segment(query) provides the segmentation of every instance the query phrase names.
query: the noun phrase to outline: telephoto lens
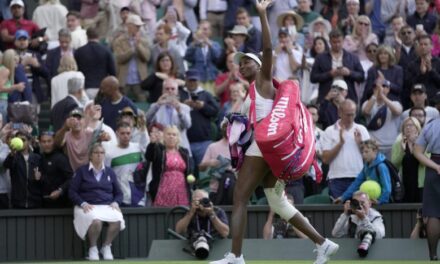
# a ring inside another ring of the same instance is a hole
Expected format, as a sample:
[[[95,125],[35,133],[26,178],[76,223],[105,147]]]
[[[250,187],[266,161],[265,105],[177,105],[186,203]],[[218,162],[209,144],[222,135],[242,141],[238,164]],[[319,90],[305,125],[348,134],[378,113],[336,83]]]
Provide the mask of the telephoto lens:
[[[358,245],[358,250],[357,250],[360,257],[366,257],[368,253],[369,247],[371,246],[373,239],[373,235],[370,233],[365,233],[365,234],[359,246]]]

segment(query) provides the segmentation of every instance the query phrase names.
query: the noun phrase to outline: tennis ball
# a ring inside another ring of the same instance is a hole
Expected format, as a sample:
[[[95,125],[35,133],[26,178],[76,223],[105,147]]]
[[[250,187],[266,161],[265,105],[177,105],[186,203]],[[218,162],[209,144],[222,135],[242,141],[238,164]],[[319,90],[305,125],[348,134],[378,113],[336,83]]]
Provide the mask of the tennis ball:
[[[22,139],[18,137],[15,137],[11,139],[10,144],[11,149],[13,149],[19,151],[23,149],[24,143]]]
[[[380,197],[381,193],[381,187],[376,181],[372,180],[368,180],[364,182],[363,182],[360,187],[360,191],[364,192],[364,193],[368,194],[370,199],[376,200]]]
[[[187,182],[190,184],[194,183],[196,180],[195,176],[191,174],[189,174],[186,178]]]

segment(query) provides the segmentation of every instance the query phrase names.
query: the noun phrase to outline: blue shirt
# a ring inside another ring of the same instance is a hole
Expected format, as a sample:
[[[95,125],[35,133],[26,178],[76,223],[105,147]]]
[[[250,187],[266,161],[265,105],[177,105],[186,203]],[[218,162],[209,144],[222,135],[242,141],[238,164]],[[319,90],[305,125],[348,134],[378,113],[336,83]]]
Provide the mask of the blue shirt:
[[[141,81],[138,70],[136,60],[136,55],[132,56],[129,62],[127,75],[126,82],[127,85],[135,85],[140,83]],[[135,43],[133,38],[131,38],[130,37],[129,42],[133,50],[135,47]]]

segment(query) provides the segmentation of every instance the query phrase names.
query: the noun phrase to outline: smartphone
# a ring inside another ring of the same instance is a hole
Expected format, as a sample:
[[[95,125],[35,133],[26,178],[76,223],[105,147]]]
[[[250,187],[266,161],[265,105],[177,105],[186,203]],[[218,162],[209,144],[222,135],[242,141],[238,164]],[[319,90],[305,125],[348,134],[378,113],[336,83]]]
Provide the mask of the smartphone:
[[[196,94],[191,94],[191,100],[193,101],[197,101],[198,99],[198,95]]]
[[[15,130],[17,130],[22,129],[23,125],[22,123],[13,123],[12,125],[12,129]]]
[[[423,24],[417,24],[416,27],[416,31],[424,31],[424,27]]]

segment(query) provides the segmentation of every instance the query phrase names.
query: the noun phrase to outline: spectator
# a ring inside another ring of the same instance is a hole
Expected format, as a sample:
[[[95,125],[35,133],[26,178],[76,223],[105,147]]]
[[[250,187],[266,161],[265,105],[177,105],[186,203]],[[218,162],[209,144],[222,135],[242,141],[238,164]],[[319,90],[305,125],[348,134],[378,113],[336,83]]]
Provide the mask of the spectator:
[[[11,177],[11,200],[12,208],[28,209],[35,208],[42,208],[42,184],[40,167],[41,169],[41,159],[39,155],[32,152],[30,148],[32,136],[28,133],[29,129],[25,129],[28,131],[18,131],[14,136],[19,138],[24,142],[23,149],[19,151],[13,150],[10,152],[3,164],[4,169],[8,169]],[[9,132],[8,139],[9,141],[13,135]]]
[[[288,28],[283,27],[278,30],[278,44],[275,48],[274,53],[274,78],[282,81],[293,78],[298,76],[297,71],[301,68],[302,55],[303,57],[302,50],[298,46],[294,45],[293,40],[294,36],[290,35]]]
[[[439,135],[437,132],[440,127],[440,119],[438,118],[427,124],[426,124],[416,141],[413,153],[420,163],[426,167],[425,183],[423,193],[423,206],[422,204],[423,212],[423,217],[427,217],[427,228],[426,230],[427,236],[430,260],[438,260],[437,253],[437,246],[440,235],[440,223],[439,216],[440,218],[439,208],[437,202],[439,198],[439,179],[438,174],[440,174],[440,162]],[[424,152],[431,153],[431,157],[429,159]]]
[[[409,117],[413,117],[417,119],[421,126],[423,129],[423,127],[426,123],[426,112],[424,108],[422,107],[411,107],[413,108],[409,109]]]
[[[191,149],[195,164],[193,165],[198,166],[202,159],[209,144],[212,144],[212,135],[214,131],[212,131],[211,122],[218,114],[219,110],[219,106],[212,95],[206,91],[202,89],[199,85],[200,76],[198,71],[194,70],[189,70],[186,74],[186,86],[180,94],[180,100],[185,104],[189,106],[191,110],[191,118],[192,124],[187,133]]]
[[[198,27],[198,22],[194,9],[198,2],[197,0],[182,0],[178,1],[174,0],[164,0],[161,4],[162,7],[168,7],[169,5],[173,5],[176,9],[178,17],[179,22],[180,22],[187,25],[187,26],[191,31],[192,32],[196,32],[196,31]]]
[[[342,79],[333,81],[331,89],[320,105],[319,112],[319,122],[324,130],[328,127],[334,124],[339,119],[338,110],[340,106],[346,99],[348,92],[348,88],[346,83]]]
[[[177,46],[171,44],[172,33],[172,29],[170,28],[168,24],[161,24],[156,28],[155,36],[156,44],[153,45],[151,52],[151,64],[157,65],[158,58],[162,52],[168,52],[172,59],[177,71],[182,76],[185,68],[183,58],[184,54],[182,55],[182,51],[179,50]],[[186,46],[185,49],[186,51]]]
[[[367,100],[373,94],[374,86],[380,72],[384,77],[390,90],[388,97],[393,100],[400,101],[403,83],[404,76],[402,68],[396,64],[395,56],[393,51],[390,47],[382,45],[376,50],[374,64],[368,71],[368,75],[364,92],[362,98],[361,103]]]
[[[263,238],[267,240],[273,239],[296,238],[307,238],[307,236],[297,229],[287,221],[281,218],[277,215],[270,209],[266,222],[263,228]],[[294,204],[292,196],[288,197],[288,203]]]
[[[62,28],[58,33],[58,37],[59,47],[49,50],[47,53],[45,64],[48,71],[48,79],[51,79],[59,73],[58,70],[60,65],[60,61],[63,56],[69,56],[73,57],[73,50],[71,46],[72,38],[71,34],[69,30]],[[76,61],[75,64],[76,67]]]
[[[288,10],[283,12],[278,15],[277,20],[277,28],[273,30],[271,26],[271,31],[275,32],[281,28],[284,27],[288,28],[290,35],[295,36],[296,36],[296,40],[295,40],[299,45],[304,46],[305,40],[304,34],[301,31],[304,24],[302,17],[292,10]]]
[[[67,91],[68,95],[58,102],[52,107],[51,114],[51,122],[53,126],[54,131],[58,131],[64,125],[66,118],[70,115],[71,111],[77,108],[83,109],[83,105],[80,100],[83,98],[84,92],[84,79],[78,78],[70,78],[67,83]]]
[[[413,239],[426,239],[427,237],[426,231],[427,219],[426,217],[423,217],[422,209],[420,207],[417,211],[416,218],[416,223],[410,235],[410,238]]]
[[[32,90],[36,97],[38,103],[41,103],[47,100],[47,94],[41,86],[40,81],[40,76],[46,80],[49,76],[48,77],[48,72],[46,67],[43,63],[41,55],[37,52],[32,51],[28,49],[30,44],[29,40],[30,38],[28,33],[24,30],[18,30],[16,33],[15,43],[14,41],[16,51],[19,57],[19,63],[24,67],[26,74],[27,79],[29,84],[31,84]]]
[[[331,48],[329,52],[326,52],[316,57],[314,65],[313,65],[310,79],[312,83],[319,83],[318,103],[321,103],[330,90],[334,79],[342,79],[347,83],[348,89],[348,97],[357,103],[357,96],[355,90],[355,82],[362,82],[364,79],[364,72],[358,58],[354,55],[346,51],[342,48],[343,36],[339,30],[335,30],[330,33],[330,38]]]
[[[168,41],[169,45],[178,51],[179,58],[183,58],[187,49],[187,40],[191,33],[192,32],[179,21],[177,19],[177,12],[174,6],[168,6],[167,10],[164,17],[157,22],[157,26],[166,24],[171,30],[171,36]],[[183,74],[185,68],[181,68],[181,73]],[[157,28],[154,29],[157,31]]]
[[[209,199],[207,192],[201,189],[198,189],[193,192],[190,210],[179,220],[177,222],[175,228],[176,232],[187,237],[188,237],[190,245],[192,250],[195,251],[194,244],[201,240],[200,236],[202,236],[204,242],[210,242],[211,238],[218,239],[226,238],[229,234],[229,228],[227,215],[221,208],[215,207]],[[195,255],[200,258],[197,253]]]
[[[344,35],[348,35],[352,34],[358,15],[359,17],[360,7],[360,1],[358,0],[346,0],[347,15],[346,17],[341,19],[340,21],[339,26]]]
[[[224,31],[224,21],[225,13],[228,8],[228,3],[223,0],[199,0],[199,11],[200,15],[199,16],[200,20],[207,20],[211,22],[213,34],[212,33],[213,38],[222,38],[224,34],[223,29]]]
[[[310,78],[311,71],[315,61],[316,57],[321,54],[329,51],[329,46],[327,41],[323,36],[314,38],[312,46],[309,53],[309,57],[307,53],[303,55],[302,61],[301,65],[303,74],[301,80],[301,101],[306,103],[315,102],[318,96],[319,84],[311,83]]]
[[[104,147],[105,148],[112,145],[117,145],[117,138],[115,133],[112,128],[103,123],[102,116],[102,109],[101,105],[97,104],[95,104],[92,100],[85,105],[84,110],[84,123],[85,127],[94,131],[97,129],[101,129],[104,132],[108,134],[109,138],[109,140],[101,143]]]
[[[197,32],[194,36],[194,40],[186,51],[185,58],[191,65],[190,69],[197,70],[200,74],[200,80],[204,89],[208,91],[212,94],[214,94],[214,81],[218,73],[216,66],[216,64],[220,57],[221,53],[221,49],[220,45],[216,42],[211,40],[211,27],[209,21],[202,21]]]
[[[431,39],[429,35],[424,35],[417,38],[418,44],[417,50],[418,52],[419,58],[415,60],[410,63],[407,70],[405,82],[412,86],[417,83],[421,83],[425,86],[428,97],[429,105],[433,105],[435,103],[431,100],[433,99],[440,84],[440,59],[431,55],[432,45]]]
[[[0,67],[0,76],[2,83],[3,87],[0,91],[0,112],[4,121],[7,121],[7,114],[8,100],[11,94],[15,93],[21,94],[26,89],[25,82],[18,82],[20,83],[15,82],[15,73],[17,66],[16,53],[13,49],[9,49],[5,51],[2,57]],[[28,89],[28,93],[31,93],[30,89]],[[22,67],[21,65],[18,67]],[[31,95],[28,96],[31,97]]]
[[[246,91],[245,87],[242,83],[238,82],[231,85],[229,89],[230,95],[230,97],[228,101],[220,108],[220,111],[218,117],[218,122],[222,122],[224,117],[228,114],[231,113],[236,113],[240,112],[242,106],[243,106],[247,91]]]
[[[401,134],[397,137],[396,142],[393,144],[391,161],[399,170],[401,172],[403,185],[405,188],[405,193],[402,202],[409,203],[420,203],[422,200],[423,189],[425,176],[425,167],[419,164],[419,162],[415,157],[413,153],[415,143],[421,131],[421,126],[417,119],[412,117],[406,117],[402,123],[401,130],[400,129]]]
[[[385,204],[390,201],[391,189],[391,181],[389,169],[385,163],[386,158],[383,154],[379,152],[379,147],[374,140],[368,140],[362,142],[360,146],[362,157],[364,162],[364,166],[360,172],[357,176],[355,180],[347,189],[343,194],[334,201],[336,203],[344,202],[350,199],[355,192],[358,191],[361,184],[368,180],[376,181],[380,186],[381,190],[380,195],[376,200],[371,199],[374,204]]]
[[[413,29],[409,26],[405,25],[400,30],[399,34],[402,40],[402,44],[401,47],[396,49],[396,56],[398,63],[402,68],[406,76],[410,63],[418,58],[418,56],[416,53],[415,38],[415,34]],[[403,105],[404,109],[410,108],[410,97],[409,95],[412,88],[411,83],[407,83],[407,79],[404,77],[404,82],[403,89],[401,93],[401,101]]]
[[[39,137],[39,142],[41,153],[42,192],[44,200],[42,205],[46,208],[60,208],[69,206],[68,196],[67,194],[69,186],[73,173],[67,156],[63,153],[55,149],[54,138],[54,132],[50,131],[43,131]]]
[[[376,35],[372,31],[371,22],[369,18],[364,15],[360,15],[362,16],[357,17],[356,21],[354,25],[352,34],[345,37],[343,45],[343,48],[349,52],[352,52],[353,54],[358,56],[361,61],[366,59],[366,56],[364,47],[373,42],[378,44],[378,39]]]
[[[310,33],[310,29],[309,27],[310,23],[316,19],[320,16],[318,12],[313,11],[311,8],[312,3],[311,0],[297,0],[298,4],[298,14],[302,17],[304,22],[304,26],[302,31],[305,35],[306,39],[308,36],[309,31]]]
[[[116,129],[116,121],[120,111],[128,106],[133,109],[134,113],[137,113],[137,108],[131,100],[120,92],[120,88],[119,82],[117,78],[113,76],[108,76],[103,79],[100,86],[100,90],[104,98],[100,104],[102,108],[104,123],[110,127],[114,130]]]
[[[146,96],[141,89],[140,83],[147,78],[147,64],[150,58],[150,45],[147,38],[142,36],[140,32],[140,27],[144,25],[139,16],[132,14],[126,19],[126,32],[115,39],[112,44],[115,54],[118,70],[117,74],[120,84],[123,88],[123,92],[126,96],[131,95],[139,102],[143,102],[146,100]]]
[[[115,62],[112,54],[109,49],[99,44],[99,37],[97,31],[93,28],[88,28],[87,33],[88,43],[75,51],[74,56],[78,66],[79,71],[83,73],[85,77],[85,86],[87,95],[91,99],[95,98],[100,86],[101,81],[107,76],[112,75],[116,75]]]
[[[148,130],[150,138],[150,143],[159,143],[163,144],[163,132],[164,128],[161,124],[155,123],[149,125]]]
[[[188,150],[179,146],[179,129],[175,126],[170,126],[164,129],[164,143],[162,144],[157,142],[149,144],[145,155],[146,160],[151,162],[153,178],[149,186],[149,192],[154,206],[162,206],[171,207],[180,205],[189,206],[189,201],[190,189],[185,177],[191,173],[190,159]]]
[[[16,31],[23,30],[27,32],[29,36],[31,36],[40,30],[37,24],[31,21],[24,18],[25,6],[23,0],[12,0],[9,6],[12,14],[12,18],[4,20],[0,25],[1,35],[2,42],[5,44],[5,48],[8,49],[15,48],[14,44]],[[43,39],[33,38],[31,46],[36,48]]]
[[[81,1],[81,3],[80,14],[83,21],[82,22],[84,26],[85,29],[95,26],[96,22],[96,17],[98,13],[99,9],[99,2],[89,1]]]
[[[336,198],[341,196],[355,179],[358,174],[363,168],[362,156],[359,147],[361,142],[369,139],[368,133],[365,127],[354,122],[356,114],[356,104],[351,100],[346,99],[340,106],[338,110],[340,119],[333,125],[325,129],[322,139],[322,162],[329,165],[329,171],[327,176],[330,196]]]
[[[236,18],[236,25],[243,26],[247,29],[247,36],[246,40],[244,44],[246,48],[243,50],[247,50],[244,52],[248,52],[259,53],[261,50],[261,46],[262,40],[261,31],[254,26],[251,22],[251,20],[250,16],[248,12],[245,8],[242,7],[237,9]]]
[[[100,251],[103,256],[104,260],[113,260],[113,256],[111,250],[111,243],[121,230],[125,230],[125,223],[119,205],[122,202],[123,194],[115,174],[112,169],[104,165],[105,151],[103,147],[99,143],[95,143],[90,148],[88,160],[90,162],[81,166],[76,171],[69,190],[69,196],[74,204],[74,224],[75,230],[79,237],[84,240],[87,234],[89,242],[88,260],[99,260],[99,255],[97,247],[97,241],[101,234],[103,222],[108,224],[106,236]]]
[[[234,62],[234,57],[235,53],[229,53],[226,58],[226,63],[227,71],[218,75],[215,81],[215,94],[219,99],[221,107],[230,100],[231,90],[232,85],[238,83],[242,84],[247,88],[249,84],[243,78],[239,72],[238,66]]]
[[[11,181],[9,173],[6,169],[2,168],[0,170],[0,209],[8,209],[10,206],[10,199],[9,199],[11,188]],[[0,129],[1,127],[0,134],[1,135],[0,142],[0,163],[3,164],[9,154],[10,150],[8,144],[8,139],[7,137],[11,130],[11,124],[5,124],[3,127],[3,118],[0,114]]]
[[[59,74],[53,77],[51,81],[51,109],[57,103],[63,99],[68,95],[68,81],[73,78],[79,79],[83,80],[82,81],[83,86],[85,78],[83,74],[77,70],[76,60],[72,56],[66,55],[61,58],[59,67],[58,67],[57,71]],[[89,99],[88,98],[84,90],[84,87],[82,87],[82,95],[77,100],[78,105],[82,108]]]
[[[315,139],[316,157],[317,163],[320,168],[322,167],[322,155],[323,153],[322,144],[324,132],[317,124],[319,119],[319,110],[318,106],[312,104],[308,104],[307,108],[311,115],[312,116]],[[303,179],[304,191],[304,197],[311,195],[318,194],[323,187],[327,186],[327,180],[322,178],[320,183],[317,182],[316,175],[317,174],[315,169],[312,165],[309,170],[305,175]]]
[[[400,31],[402,27],[406,25],[406,23],[403,17],[398,15],[396,15],[392,17],[391,22],[391,31],[388,32],[386,36],[384,41],[384,45],[388,46],[396,50],[401,48],[402,44],[402,41],[400,35]]]
[[[385,80],[383,75],[379,72],[378,77],[375,83],[373,93],[369,99],[362,104],[362,113],[367,119],[367,128],[372,139],[376,140],[380,150],[389,160],[391,157],[391,148],[398,134],[400,120],[400,116],[402,112],[402,107],[400,102],[388,97],[390,90],[390,84]]]
[[[438,57],[440,54],[440,23],[438,20],[437,23],[433,33],[431,36],[431,39],[433,44],[433,48],[431,52],[432,56]]]
[[[432,34],[435,28],[437,19],[435,15],[431,14],[428,10],[429,6],[429,1],[427,0],[415,0],[416,6],[416,11],[412,15],[407,18],[407,24],[417,31],[426,32],[426,34]]]
[[[130,126],[131,130],[131,135],[130,142],[137,143],[141,145],[148,145],[149,141],[150,141],[147,129],[146,128],[146,118],[144,112],[140,110],[138,111],[138,115],[135,114],[132,108],[126,107],[119,112],[118,122],[126,123]]]
[[[347,10],[345,6],[346,3],[340,0],[329,0],[326,5],[322,8],[321,13],[322,17],[331,23],[332,28],[337,28],[342,19],[342,18],[347,16]]]
[[[191,110],[189,106],[183,103],[179,102],[178,95],[178,85],[176,81],[172,79],[166,79],[163,83],[162,96],[156,101],[158,102],[152,104],[146,114],[146,119],[148,124],[159,124],[164,127],[175,126],[179,128],[180,142],[181,146],[189,151],[191,156],[189,141],[187,135],[187,130],[192,126],[192,122],[190,112]]]
[[[71,33],[71,45],[70,45],[73,50],[75,50],[87,44],[87,37],[86,30],[84,30],[81,26],[81,16],[79,12],[75,11],[69,11],[66,16],[66,24],[68,29]]]
[[[218,61],[219,61],[219,65],[218,66],[222,69],[224,69],[226,59],[231,53],[242,52],[248,52],[249,50],[247,46],[246,45],[246,41],[249,37],[246,27],[240,25],[236,25],[232,30],[228,31],[228,35],[224,40],[225,48],[222,53],[221,56]]]
[[[423,120],[419,120],[419,122],[424,121],[419,124],[423,127],[427,120],[428,121],[435,118],[439,117],[439,111],[434,107],[427,105],[427,99],[426,89],[424,85],[422,84],[415,84],[411,90],[410,98],[412,103],[413,108],[405,110],[402,114],[401,116],[401,120],[403,120],[410,116],[410,112],[414,107],[419,108],[419,110],[424,110],[424,113],[421,111],[423,115]]]
[[[371,207],[371,203],[367,193],[358,191],[354,193],[352,198],[344,203],[344,211],[338,218],[332,231],[332,235],[335,237],[348,237],[360,239],[361,242],[357,250],[361,257],[365,257],[368,253],[369,246],[377,239],[382,239],[385,235],[385,227],[382,216],[377,210]]]
[[[48,49],[55,48],[58,44],[58,34],[59,30],[65,27],[66,23],[66,16],[68,12],[67,8],[58,0],[41,0],[39,6],[34,10],[32,20],[41,28],[46,28],[46,32],[48,39]]]
[[[117,26],[111,33],[111,38],[109,39],[109,43],[113,43],[113,41],[123,34],[127,33],[127,29],[126,24],[127,19],[130,15],[131,12],[130,7],[126,6],[122,6],[119,10],[119,14],[120,22]]]
[[[155,64],[155,71],[150,74],[141,84],[141,88],[148,91],[148,96],[147,101],[151,104],[157,102],[162,93],[164,80],[169,78],[173,78],[175,79],[181,75],[177,73],[177,67],[174,60],[173,56],[167,51],[162,51],[157,57]],[[180,82],[183,84],[183,81]]]
[[[137,3],[133,1],[132,7],[132,11],[141,17],[142,21],[144,21],[145,25],[144,26],[145,32],[147,32],[151,37],[153,33],[156,26],[157,20],[157,5],[158,7],[161,1],[159,0],[142,0]]]
[[[246,9],[246,10],[250,10],[253,8],[254,2],[253,2],[249,0],[226,0],[228,4],[228,8],[225,13],[224,25],[224,29],[227,31],[231,30],[236,24],[236,20],[237,10],[242,7]]]
[[[147,137],[144,137],[140,143],[131,142],[131,137],[132,127],[127,123],[121,122],[117,124],[116,132],[118,143],[114,145],[109,145],[106,149],[106,153],[105,162],[106,166],[111,167],[115,173],[123,194],[122,206],[131,206],[138,207],[146,205],[145,187],[141,189],[135,183],[133,177],[133,172],[135,171],[136,167],[143,159],[142,154],[144,154],[148,144]],[[143,131],[145,132],[145,127],[142,127]]]
[[[305,48],[308,49],[313,41],[314,38],[320,36],[326,39],[326,41],[329,41],[329,33],[331,32],[332,28],[330,22],[326,20],[321,17],[319,17],[310,23],[308,36],[306,39]]]

